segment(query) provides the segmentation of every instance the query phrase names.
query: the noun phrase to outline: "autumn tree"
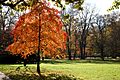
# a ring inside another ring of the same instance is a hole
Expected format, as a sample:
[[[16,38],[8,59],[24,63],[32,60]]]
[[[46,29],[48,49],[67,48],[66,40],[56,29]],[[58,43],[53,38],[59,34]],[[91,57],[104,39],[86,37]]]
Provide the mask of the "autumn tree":
[[[39,53],[42,52],[43,52],[44,55],[47,55],[51,57],[54,57],[58,55],[62,55],[62,53],[58,53],[59,49],[64,50],[65,48],[66,33],[63,31],[62,30],[62,23],[60,18],[58,14],[59,14],[59,11],[53,8],[48,7],[48,4],[46,3],[42,3],[42,2],[33,6],[30,12],[25,14],[20,17],[18,22],[16,23],[15,27],[12,32],[14,39],[14,43],[7,47],[9,48],[5,49],[11,52],[16,55],[19,54],[23,57],[26,58],[30,55],[35,53],[38,52],[37,63],[37,70],[38,74],[40,74],[39,63],[40,57]]]

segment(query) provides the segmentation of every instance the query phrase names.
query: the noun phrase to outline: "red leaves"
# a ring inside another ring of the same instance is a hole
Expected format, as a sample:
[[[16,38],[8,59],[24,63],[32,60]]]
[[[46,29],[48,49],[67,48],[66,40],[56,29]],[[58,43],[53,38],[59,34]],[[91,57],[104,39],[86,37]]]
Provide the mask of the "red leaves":
[[[12,52],[14,54],[20,54],[25,58],[27,57],[25,56],[32,54],[36,52],[38,48],[38,28],[41,27],[41,33],[40,31],[41,39],[40,46],[44,53],[42,54],[47,55],[48,55],[52,57],[61,54],[57,52],[59,49],[64,50],[65,48],[66,33],[63,31],[62,30],[62,23],[60,17],[59,18],[58,13],[60,12],[55,9],[47,7],[45,3],[43,3],[35,5],[29,13],[25,14],[19,18],[19,20],[16,24],[15,28],[12,32],[14,37],[14,43],[7,47],[9,48],[5,49],[8,50]]]

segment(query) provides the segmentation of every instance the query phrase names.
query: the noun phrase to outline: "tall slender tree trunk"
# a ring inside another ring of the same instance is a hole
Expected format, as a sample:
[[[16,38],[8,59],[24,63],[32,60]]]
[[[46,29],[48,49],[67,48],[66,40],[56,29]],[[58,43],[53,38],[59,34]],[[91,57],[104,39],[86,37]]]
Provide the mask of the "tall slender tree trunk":
[[[83,45],[83,41],[81,41],[80,50],[80,59],[84,59],[84,52]]]
[[[104,62],[104,45],[103,38],[103,34],[102,30],[100,30],[101,38],[100,36],[101,40],[100,45],[101,54],[101,58]]]
[[[75,38],[75,43],[74,41],[75,45],[74,57],[73,59],[75,60],[77,52],[77,31],[76,29],[74,34]]]
[[[80,58],[83,59],[85,59],[85,45],[86,37],[85,30],[86,32],[85,28],[86,30],[86,25],[85,23],[84,27],[81,37],[81,44],[80,44],[81,56]]]
[[[41,75],[40,72],[40,34],[41,30],[40,21],[40,13],[39,16],[39,26],[38,39],[38,47],[37,60],[37,72],[40,76]]]
[[[75,61],[77,50],[76,46],[77,48],[76,41],[75,39],[75,47],[74,58],[73,58]]]
[[[38,46],[38,50],[37,59],[37,72],[40,76],[40,48]]]
[[[68,31],[69,35],[68,33],[69,37],[68,38],[69,46],[68,51],[69,55],[69,59],[70,61],[72,57],[71,56],[71,41],[70,43],[71,37],[71,26],[72,28],[71,23],[72,19],[70,15],[70,23]]]
[[[83,49],[83,56],[85,60],[86,54],[86,44],[84,42],[83,46],[84,44]]]
[[[104,62],[104,51],[102,46],[101,49],[101,58]]]
[[[85,59],[85,47],[83,37],[83,35],[80,42],[80,59]]]
[[[67,39],[67,49],[68,55],[68,59],[71,60],[71,51],[70,47],[69,36]]]
[[[70,28],[71,30],[70,26],[68,30],[66,25],[65,28],[65,29],[68,35],[67,38],[67,42],[66,43],[68,56],[68,60],[71,60],[71,47],[70,44],[71,46],[70,40],[71,36],[70,38],[71,35]]]
[[[77,48],[76,47],[77,47],[76,42],[76,35],[75,37],[75,50],[73,59],[75,60]]]

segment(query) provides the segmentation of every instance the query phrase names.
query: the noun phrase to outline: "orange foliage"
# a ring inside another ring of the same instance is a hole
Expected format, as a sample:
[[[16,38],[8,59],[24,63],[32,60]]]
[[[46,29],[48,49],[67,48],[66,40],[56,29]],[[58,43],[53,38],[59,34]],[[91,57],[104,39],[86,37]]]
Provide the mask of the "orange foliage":
[[[14,28],[12,32],[14,39],[14,43],[8,46],[6,50],[7,50],[13,53],[14,54],[18,54],[23,55],[21,56],[25,58],[29,55],[36,53],[38,48],[38,40],[39,28],[41,29],[40,32],[40,47],[44,55],[48,55],[52,57],[60,54],[61,55],[63,53],[58,53],[59,48],[60,49],[63,50],[65,49],[66,35],[65,37],[66,33],[63,31],[62,30],[62,24],[59,14],[58,16],[59,11],[55,9],[48,7],[46,3],[41,3],[32,7],[31,11],[29,13],[25,14],[20,17],[18,22],[16,23],[15,30]]]

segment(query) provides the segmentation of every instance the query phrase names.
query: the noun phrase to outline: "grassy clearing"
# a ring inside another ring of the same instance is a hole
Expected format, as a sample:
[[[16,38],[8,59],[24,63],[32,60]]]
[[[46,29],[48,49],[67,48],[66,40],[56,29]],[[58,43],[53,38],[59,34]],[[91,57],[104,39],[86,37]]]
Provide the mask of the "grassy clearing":
[[[97,61],[91,60],[80,60],[82,61],[78,60],[74,61],[62,60],[58,60],[54,61],[46,60],[48,61],[43,61],[45,62],[41,63],[41,66],[42,74],[52,74],[50,73],[57,74],[55,73],[59,74],[74,75],[74,76],[83,80],[120,80],[120,62],[107,61],[103,61],[95,60]],[[1,71],[7,74],[8,72],[9,74],[11,71],[15,72],[15,69],[19,66],[21,66],[21,64],[16,64],[18,65],[14,64],[16,65],[0,65],[0,71]],[[36,71],[36,65],[34,64],[28,64],[28,68],[29,67],[31,71],[35,73]],[[22,71],[26,69],[21,68],[21,72]],[[11,73],[11,75],[12,74],[14,73]]]

